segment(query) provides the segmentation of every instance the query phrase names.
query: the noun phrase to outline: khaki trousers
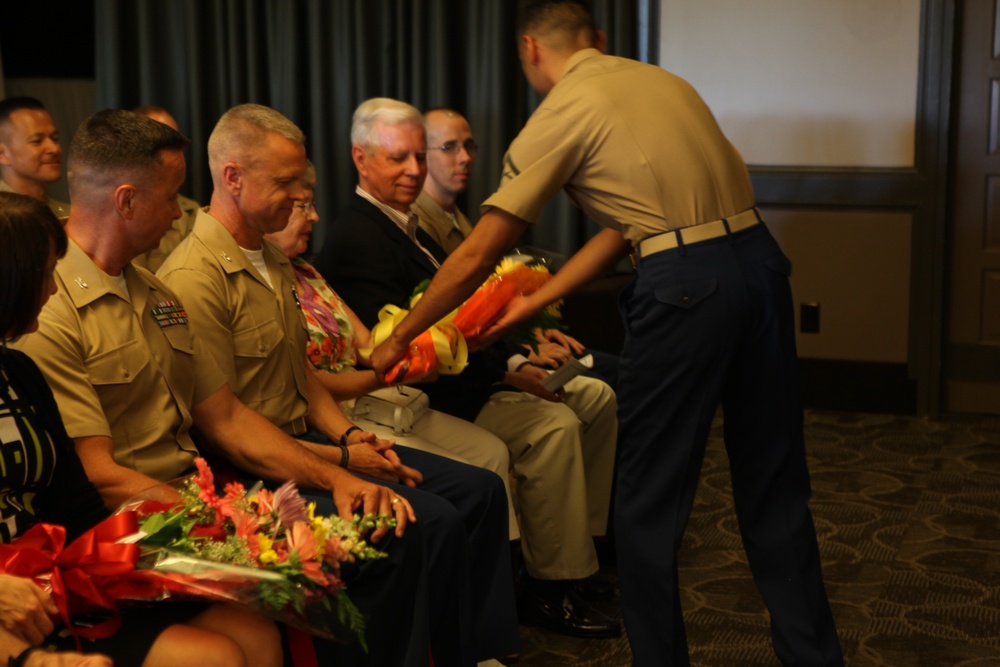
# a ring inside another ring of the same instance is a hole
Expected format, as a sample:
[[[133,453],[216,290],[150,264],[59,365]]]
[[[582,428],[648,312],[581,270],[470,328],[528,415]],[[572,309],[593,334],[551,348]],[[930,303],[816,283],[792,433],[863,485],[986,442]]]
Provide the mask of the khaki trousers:
[[[480,412],[475,423],[506,442],[513,471],[515,499],[519,510],[523,553],[528,574],[539,579],[578,579],[593,575],[599,568],[592,537],[606,533],[617,439],[617,402],[613,391],[604,381],[578,376],[566,385],[566,395],[563,403],[553,403],[523,392],[505,391],[494,394]]]

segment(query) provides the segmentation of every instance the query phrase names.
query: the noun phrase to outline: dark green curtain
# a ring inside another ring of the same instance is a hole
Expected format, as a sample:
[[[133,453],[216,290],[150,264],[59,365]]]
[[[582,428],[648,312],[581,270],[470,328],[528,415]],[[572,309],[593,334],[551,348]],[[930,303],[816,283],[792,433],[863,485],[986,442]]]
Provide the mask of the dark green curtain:
[[[421,109],[447,105],[466,115],[481,146],[474,177],[463,205],[475,221],[479,205],[498,184],[503,153],[538,101],[520,73],[513,27],[516,2],[512,0],[96,0],[96,91],[98,108],[127,108],[153,103],[169,109],[192,142],[188,158],[187,193],[206,203],[212,190],[204,145],[219,115],[236,104],[254,102],[271,106],[295,121],[307,135],[307,148],[318,172],[317,200],[322,217],[331,221],[353,191],[357,178],[350,157],[349,123],[355,106],[369,97],[386,96],[404,100]],[[592,0],[590,4],[600,27],[609,34],[608,52],[636,58],[652,30],[645,17],[652,0]],[[572,253],[592,232],[591,225],[561,196],[547,208],[545,219],[524,242],[557,252]],[[313,247],[322,243],[323,223],[314,232]]]

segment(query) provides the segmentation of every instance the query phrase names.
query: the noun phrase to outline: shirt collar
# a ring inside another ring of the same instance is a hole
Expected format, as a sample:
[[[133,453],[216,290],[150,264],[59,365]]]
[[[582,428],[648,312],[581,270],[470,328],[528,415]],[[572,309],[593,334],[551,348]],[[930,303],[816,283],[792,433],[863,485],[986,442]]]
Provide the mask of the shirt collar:
[[[357,185],[356,189],[356,193],[377,207],[391,219],[411,240],[416,240],[416,232],[419,222],[419,218],[411,211],[404,213],[383,203]]]
[[[357,194],[374,205],[389,217],[426,256],[436,268],[440,268],[440,264],[433,254],[422,245],[417,237],[417,231],[419,227],[419,218],[412,210],[406,213],[397,210],[384,204],[362,189],[359,184],[356,188]]]
[[[63,287],[76,308],[81,308],[97,300],[105,295],[110,294],[131,302],[142,295],[142,286],[146,284],[146,289],[155,289],[139,277],[130,264],[126,265],[123,269],[130,295],[124,294],[114,279],[106,274],[71,238],[68,243],[66,255],[59,261],[56,271],[63,283]]]
[[[564,69],[563,76],[564,76],[573,70],[580,63],[586,59],[603,55],[601,51],[595,48],[584,48],[573,53],[566,62],[565,71]]]

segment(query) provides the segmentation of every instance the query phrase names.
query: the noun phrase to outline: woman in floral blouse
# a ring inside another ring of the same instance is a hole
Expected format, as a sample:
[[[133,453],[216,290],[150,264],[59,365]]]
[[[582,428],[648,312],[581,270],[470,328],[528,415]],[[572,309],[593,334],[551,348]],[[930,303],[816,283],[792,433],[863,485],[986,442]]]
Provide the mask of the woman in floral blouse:
[[[282,231],[267,235],[268,239],[277,244],[291,260],[295,274],[297,295],[304,314],[309,334],[307,354],[324,386],[359,426],[382,437],[393,437],[399,444],[472,464],[496,472],[504,482],[508,498],[510,522],[510,540],[519,536],[509,485],[509,455],[507,447],[499,438],[470,422],[433,410],[427,410],[413,425],[411,432],[405,435],[393,435],[391,428],[371,421],[358,414],[352,414],[353,400],[386,386],[372,369],[366,367],[367,360],[360,351],[371,347],[371,333],[316,270],[300,256],[307,251],[312,229],[319,217],[312,195],[316,180],[315,168],[310,163],[304,180],[308,195],[306,200],[296,204],[287,226]]]

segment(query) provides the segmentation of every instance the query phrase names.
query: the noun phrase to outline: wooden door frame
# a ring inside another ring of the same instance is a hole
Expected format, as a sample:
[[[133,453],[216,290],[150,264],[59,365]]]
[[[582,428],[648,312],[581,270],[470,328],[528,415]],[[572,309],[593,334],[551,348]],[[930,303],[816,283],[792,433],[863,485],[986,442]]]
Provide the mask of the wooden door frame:
[[[908,372],[916,386],[918,414],[933,417],[941,415],[943,403],[943,360],[945,321],[945,289],[947,262],[947,207],[949,190],[950,132],[953,74],[956,52],[956,0],[922,0],[921,15],[919,81],[916,113],[915,166],[906,168],[785,168],[751,167],[751,175],[760,206],[829,209],[877,209],[908,212],[913,218],[911,250],[910,307],[908,349]]]

